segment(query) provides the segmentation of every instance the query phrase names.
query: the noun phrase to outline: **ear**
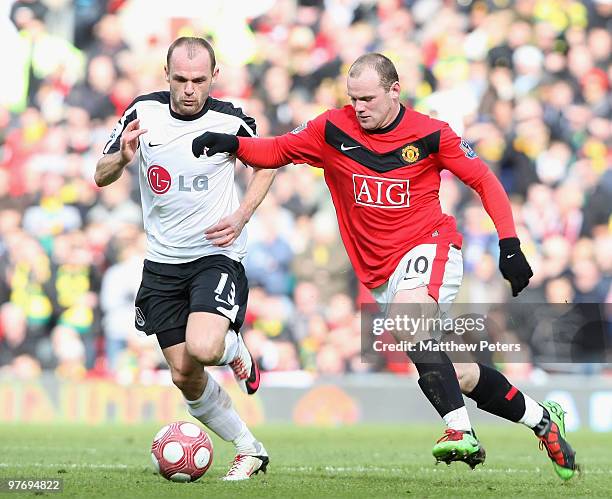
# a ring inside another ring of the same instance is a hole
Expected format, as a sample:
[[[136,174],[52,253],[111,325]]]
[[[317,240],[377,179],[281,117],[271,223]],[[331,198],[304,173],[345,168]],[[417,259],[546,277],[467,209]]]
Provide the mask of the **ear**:
[[[389,90],[391,98],[394,99],[399,99],[401,91],[400,83],[396,80],[391,86]]]
[[[168,68],[165,64],[164,67],[165,78],[168,83],[170,82],[170,80]]]
[[[213,72],[211,80],[211,86],[214,82],[215,83],[217,77],[219,73],[219,67],[217,66]]]

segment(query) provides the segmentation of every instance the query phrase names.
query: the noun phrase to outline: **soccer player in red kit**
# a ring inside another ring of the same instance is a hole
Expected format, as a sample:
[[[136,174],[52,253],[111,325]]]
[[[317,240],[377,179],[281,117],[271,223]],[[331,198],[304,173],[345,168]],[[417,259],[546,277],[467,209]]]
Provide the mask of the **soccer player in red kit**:
[[[207,132],[193,140],[192,149],[195,156],[223,153],[235,154],[244,162],[258,168],[276,168],[291,163],[306,163],[322,169],[335,207],[342,239],[359,280],[367,286],[383,308],[404,303],[422,304],[422,311],[432,317],[439,313],[439,305],[453,303],[462,279],[461,237],[453,217],[442,213],[439,200],[440,172],[446,168],[477,192],[494,223],[500,239],[500,271],[511,284],[513,297],[527,286],[532,272],[518,241],[508,197],[496,177],[469,146],[444,123],[405,107],[399,102],[400,86],[397,72],[392,62],[382,54],[370,53],[357,58],[349,70],[347,84],[351,105],[327,111],[290,133],[272,138],[250,138]],[[477,363],[453,364],[444,351],[433,354],[421,346],[409,354],[419,374],[418,385],[446,423],[448,429],[431,451],[438,461],[464,461],[472,467],[484,461],[485,452],[473,431],[461,392],[476,401],[480,409],[531,428],[547,450],[556,472],[564,480],[575,474],[575,453],[565,439],[564,411],[557,403],[548,400],[539,404],[512,385],[502,373],[488,366]],[[395,340],[406,340],[406,334],[394,332]],[[434,342],[430,337],[419,343]]]

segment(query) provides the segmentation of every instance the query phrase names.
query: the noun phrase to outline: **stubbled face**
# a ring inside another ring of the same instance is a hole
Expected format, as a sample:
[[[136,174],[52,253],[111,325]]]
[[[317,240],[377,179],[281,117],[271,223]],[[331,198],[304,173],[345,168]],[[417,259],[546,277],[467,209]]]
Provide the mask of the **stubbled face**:
[[[198,113],[203,107],[218,73],[218,68],[212,71],[210,57],[206,49],[199,47],[190,48],[187,44],[174,49],[171,57],[169,67],[165,68],[166,76],[170,89],[171,108],[176,113],[188,116]]]
[[[347,82],[347,92],[359,123],[364,130],[375,130],[383,128],[391,123],[395,118],[399,109],[399,97],[400,87],[398,82],[394,83],[389,90],[385,90],[380,83],[380,78],[377,72],[373,68],[365,67],[357,77],[348,77]]]

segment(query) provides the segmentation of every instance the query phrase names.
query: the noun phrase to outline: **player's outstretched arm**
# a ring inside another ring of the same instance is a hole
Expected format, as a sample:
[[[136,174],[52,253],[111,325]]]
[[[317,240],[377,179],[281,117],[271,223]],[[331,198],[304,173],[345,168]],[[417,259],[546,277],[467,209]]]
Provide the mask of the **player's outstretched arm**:
[[[274,168],[278,168],[287,164],[291,163],[292,159],[290,155],[284,153],[283,149],[279,144],[279,140],[286,136],[268,138],[246,137],[239,137],[229,134],[213,132],[206,132],[193,140],[192,145],[192,151],[195,157],[199,157],[205,153],[208,157],[220,153],[236,154],[244,162],[254,167],[267,169]]]
[[[497,178],[466,142],[462,140],[446,124],[441,131],[439,153],[439,157],[443,165],[476,191],[480,197],[485,209],[495,224],[499,236],[500,253],[499,268],[503,276],[511,285],[513,297],[516,297],[528,284],[533,272],[520,247],[520,242],[516,235],[516,231],[509,199],[503,187]]]
[[[208,157],[218,153],[236,154],[244,163],[256,168],[273,169],[292,163],[304,163],[323,168],[324,160],[322,153],[322,148],[324,141],[325,113],[298,130],[279,136],[269,138],[247,137],[238,137],[233,135],[213,132],[206,132],[192,140],[192,151],[195,157],[199,157],[205,153]]]
[[[252,176],[240,206],[235,212],[228,216],[223,218],[216,224],[205,232],[206,237],[216,246],[227,247],[231,245],[241,233],[245,225],[250,219],[256,209],[262,201],[267,193],[273,181],[276,171],[255,168]]]
[[[135,119],[127,125],[121,136],[120,143],[120,149],[114,153],[104,155],[97,163],[94,178],[95,182],[99,187],[103,187],[112,183],[121,177],[124,169],[133,159],[138,147],[138,138],[143,134],[147,132],[147,129],[139,129],[139,120]]]

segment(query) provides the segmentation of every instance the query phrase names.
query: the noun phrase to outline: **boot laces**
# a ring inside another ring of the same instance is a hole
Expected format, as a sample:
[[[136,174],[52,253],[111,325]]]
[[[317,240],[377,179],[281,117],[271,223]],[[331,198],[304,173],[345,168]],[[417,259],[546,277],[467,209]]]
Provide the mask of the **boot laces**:
[[[247,456],[245,455],[239,454],[237,455],[236,455],[232,463],[232,465],[230,469],[227,474],[227,476],[231,476],[236,474],[238,471],[244,460]]]
[[[461,440],[463,437],[463,432],[449,428],[447,428],[444,433],[444,434],[441,438],[440,437],[436,443],[439,443],[445,441],[452,441]]]
[[[247,371],[243,361],[239,356],[238,358],[237,358],[233,361],[229,363],[230,366],[234,372],[240,379],[244,379],[248,378],[249,374]]]

